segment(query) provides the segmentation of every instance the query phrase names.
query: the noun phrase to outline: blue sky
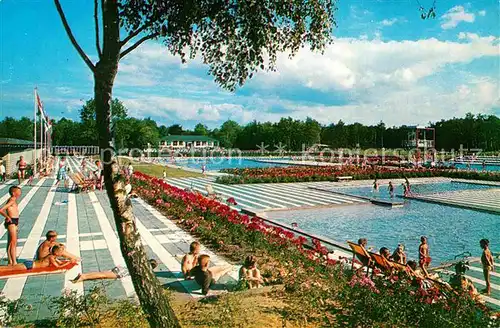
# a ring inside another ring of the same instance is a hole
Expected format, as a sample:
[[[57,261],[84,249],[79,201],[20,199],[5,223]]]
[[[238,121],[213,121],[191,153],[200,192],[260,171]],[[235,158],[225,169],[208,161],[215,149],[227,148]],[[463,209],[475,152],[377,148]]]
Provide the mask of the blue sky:
[[[339,1],[334,44],[328,47],[323,55],[303,49],[290,61],[286,53],[279,57],[277,73],[260,72],[242,88],[232,94],[219,88],[207,74],[207,68],[196,59],[184,65],[155,42],[146,43],[122,61],[113,94],[126,104],[130,115],[138,117],[151,117],[161,124],[179,123],[188,128],[201,121],[213,128],[230,118],[244,124],[256,119],[275,121],[284,115],[299,118],[312,117],[325,124],[341,120],[371,124],[384,120],[388,125],[417,124],[463,115],[468,112],[500,115],[499,1],[495,0],[477,0],[469,2],[450,0],[437,0],[437,19],[421,21],[416,0]],[[71,45],[64,31],[52,0],[0,0],[0,116],[31,116],[33,108],[33,87],[37,86],[49,116],[56,118],[67,117],[77,120],[79,109],[84,101],[92,97],[93,83],[90,72]],[[92,1],[61,0],[62,5],[76,37],[89,56],[95,59]],[[432,4],[432,0],[419,0],[424,6]]]

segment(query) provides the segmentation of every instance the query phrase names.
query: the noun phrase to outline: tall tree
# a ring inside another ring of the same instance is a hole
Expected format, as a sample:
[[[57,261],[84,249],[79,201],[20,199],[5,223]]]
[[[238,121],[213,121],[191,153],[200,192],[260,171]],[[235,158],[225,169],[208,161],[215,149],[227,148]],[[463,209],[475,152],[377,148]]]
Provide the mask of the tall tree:
[[[182,135],[184,132],[182,126],[178,124],[175,124],[168,127],[168,134],[171,135]]]
[[[208,135],[210,131],[208,130],[207,126],[201,123],[198,123],[195,127],[193,133],[195,135],[204,135],[204,136]]]
[[[116,178],[112,165],[112,152],[103,150],[108,149],[111,141],[111,103],[113,86],[118,69],[118,62],[147,40],[160,39],[170,52],[181,57],[185,61],[187,48],[191,59],[199,52],[204,62],[209,65],[209,72],[222,87],[232,90],[241,85],[259,68],[274,68],[279,51],[289,51],[293,56],[306,42],[312,50],[322,50],[332,39],[332,32],[334,25],[335,0],[290,1],[286,0],[265,1],[189,1],[143,0],[100,0],[102,21],[99,25],[99,0],[94,0],[95,39],[98,62],[93,63],[74,37],[59,0],[53,0],[65,30],[73,46],[93,74],[97,125],[104,169],[104,181],[114,215],[123,256],[130,272],[135,289],[151,326],[156,327],[175,327],[179,325],[148,263],[136,226],[130,203],[126,201],[123,180]],[[120,34],[122,30],[129,32],[123,39]],[[102,47],[100,33],[102,31]]]

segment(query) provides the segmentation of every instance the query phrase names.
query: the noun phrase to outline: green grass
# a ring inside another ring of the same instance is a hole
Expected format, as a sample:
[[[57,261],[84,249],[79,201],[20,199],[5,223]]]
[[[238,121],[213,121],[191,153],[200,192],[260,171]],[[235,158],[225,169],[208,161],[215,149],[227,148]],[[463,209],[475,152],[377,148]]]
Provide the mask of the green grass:
[[[137,161],[131,161],[135,171],[138,171],[152,176],[159,177],[159,178],[163,177],[163,171],[166,170],[167,178],[193,177],[200,177],[204,176],[201,173],[191,172],[178,168],[179,169],[167,167],[161,165],[155,164],[151,164],[141,163]],[[120,165],[127,165],[130,161],[129,159],[119,158]]]

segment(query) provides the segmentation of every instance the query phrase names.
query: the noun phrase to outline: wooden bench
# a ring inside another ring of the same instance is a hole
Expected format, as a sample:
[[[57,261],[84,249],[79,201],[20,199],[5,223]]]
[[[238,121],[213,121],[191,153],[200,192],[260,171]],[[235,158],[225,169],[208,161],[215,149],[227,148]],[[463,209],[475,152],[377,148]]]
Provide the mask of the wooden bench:
[[[348,181],[353,179],[353,177],[351,176],[340,176],[342,177],[337,177],[337,181]]]

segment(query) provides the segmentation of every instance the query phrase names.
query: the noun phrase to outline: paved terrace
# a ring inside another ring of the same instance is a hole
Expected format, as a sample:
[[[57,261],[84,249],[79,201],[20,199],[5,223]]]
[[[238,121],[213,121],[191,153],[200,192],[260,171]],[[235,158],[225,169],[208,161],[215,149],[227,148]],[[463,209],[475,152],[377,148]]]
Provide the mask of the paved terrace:
[[[73,284],[69,280],[73,278],[80,272],[85,272],[109,270],[117,265],[125,266],[119,247],[119,242],[110,206],[106,194],[99,191],[76,194],[67,192],[63,187],[55,188],[55,177],[36,179],[31,187],[23,181],[22,188],[23,193],[19,203],[20,215],[18,253],[19,260],[32,259],[38,246],[47,230],[57,230],[60,241],[66,244],[69,251],[81,257],[82,261],[80,265],[65,273],[5,279],[0,279],[0,291],[10,299],[24,298],[34,308],[28,315],[29,320],[42,319],[51,316],[47,303],[42,300],[48,296],[60,296],[66,288],[82,293],[87,292],[97,285],[102,286],[111,298],[124,298],[134,296],[134,291],[130,278]],[[201,297],[200,290],[193,281],[183,281],[180,272],[181,255],[186,252],[193,238],[179,228],[171,221],[140,199],[136,199],[133,204],[138,228],[149,256],[159,262],[157,276],[163,284],[192,298]],[[262,208],[272,208],[350,204],[365,203],[360,200],[307,190],[308,186],[320,186],[320,183],[225,186],[214,185],[214,189],[225,197],[234,197],[239,203],[239,207],[246,205]],[[169,182],[181,188],[191,187],[204,192],[204,184],[213,183],[213,179],[169,179]],[[492,277],[493,287],[493,296],[486,299],[489,303],[500,307],[500,263],[497,263],[496,272]],[[476,263],[467,274],[479,289],[484,288],[484,281]],[[6,265],[5,248],[7,238],[4,227],[0,224],[0,264]],[[0,187],[0,200],[3,204],[8,198],[8,187],[17,183],[12,179]],[[221,283],[234,283],[237,278],[237,266],[235,269],[222,279]],[[202,252],[211,255],[214,264],[219,265],[228,263],[202,246]],[[72,170],[79,171],[79,161],[70,157],[69,164]]]
[[[20,215],[18,248],[17,253],[20,262],[27,259],[32,259],[47,230],[56,230],[59,234],[59,240],[66,244],[69,251],[81,257],[82,261],[80,265],[64,273],[5,279],[0,279],[0,291],[9,299],[23,298],[28,304],[32,304],[33,310],[28,313],[28,320],[42,319],[51,316],[47,303],[42,300],[48,296],[60,296],[66,288],[82,293],[87,292],[97,285],[102,286],[111,298],[124,298],[134,296],[134,290],[130,277],[118,280],[94,281],[72,284],[69,280],[73,278],[80,272],[88,272],[109,270],[118,265],[126,266],[121,254],[116,229],[108,199],[104,191],[100,191],[76,194],[67,192],[63,187],[55,187],[56,180],[51,177],[35,180],[30,187],[23,181],[22,188],[22,196],[19,202]],[[194,281],[184,281],[180,272],[181,256],[188,251],[189,245],[194,239],[142,200],[138,199],[134,201],[134,210],[137,220],[137,224],[149,257],[157,260],[160,264],[157,270],[157,276],[163,284],[190,297],[197,298],[202,296],[201,291]],[[0,225],[0,265],[6,265],[5,247],[7,240],[5,228]],[[16,184],[16,180],[11,180],[0,186],[0,199],[3,204],[8,198],[8,186]],[[202,246],[202,252],[211,256],[213,264],[218,265],[229,264],[224,260]],[[238,267],[221,279],[221,289],[223,284],[236,282]],[[79,163],[74,158],[69,158],[70,167],[75,171],[79,169]]]

